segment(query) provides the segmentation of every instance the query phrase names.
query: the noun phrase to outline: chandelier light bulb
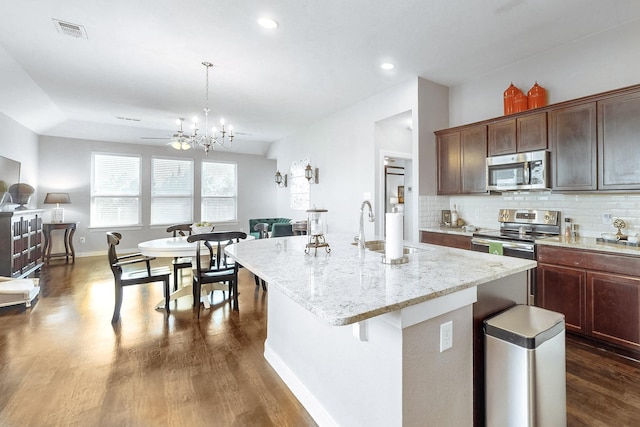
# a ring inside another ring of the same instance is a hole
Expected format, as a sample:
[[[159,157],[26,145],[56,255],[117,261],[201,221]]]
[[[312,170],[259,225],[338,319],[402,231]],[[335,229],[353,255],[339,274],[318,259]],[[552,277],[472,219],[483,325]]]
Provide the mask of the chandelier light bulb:
[[[198,117],[196,116],[194,116],[192,120],[192,121],[195,125],[198,121]]]
[[[223,127],[225,123],[225,122],[224,118],[222,118],[220,119],[220,123]]]
[[[182,123],[182,119],[178,119],[180,118],[176,119],[176,125],[180,126]]]

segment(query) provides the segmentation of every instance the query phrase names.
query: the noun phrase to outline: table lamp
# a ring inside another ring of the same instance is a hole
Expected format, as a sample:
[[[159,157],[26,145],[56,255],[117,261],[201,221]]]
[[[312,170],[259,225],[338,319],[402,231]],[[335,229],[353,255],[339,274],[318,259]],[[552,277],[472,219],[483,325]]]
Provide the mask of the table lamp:
[[[52,209],[51,222],[58,223],[62,223],[64,220],[64,209],[60,207],[60,204],[66,204],[70,203],[70,198],[68,193],[47,193],[43,204],[56,204],[56,207]]]

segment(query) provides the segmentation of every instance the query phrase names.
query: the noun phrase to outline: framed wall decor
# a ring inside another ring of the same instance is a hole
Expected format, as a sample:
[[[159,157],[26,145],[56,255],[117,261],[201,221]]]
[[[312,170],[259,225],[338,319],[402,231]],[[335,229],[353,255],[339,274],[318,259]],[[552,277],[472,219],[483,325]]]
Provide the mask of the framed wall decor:
[[[404,204],[404,186],[399,186],[397,187],[398,203],[400,204]]]

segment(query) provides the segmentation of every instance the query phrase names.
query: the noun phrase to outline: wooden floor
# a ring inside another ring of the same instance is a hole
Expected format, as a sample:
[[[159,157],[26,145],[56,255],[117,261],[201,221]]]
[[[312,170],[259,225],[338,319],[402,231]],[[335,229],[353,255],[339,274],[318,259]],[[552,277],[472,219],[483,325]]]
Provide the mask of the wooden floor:
[[[58,262],[43,270],[41,277],[42,292],[32,308],[12,307],[0,309],[0,427],[43,426],[314,426],[314,422],[262,356],[266,335],[266,294],[256,288],[250,272],[240,271],[240,312],[233,312],[220,295],[210,310],[203,310],[198,322],[189,296],[173,304],[170,315],[152,308],[162,299],[161,283],[126,288],[120,323],[113,327],[110,322],[113,308],[113,280],[105,257],[78,258],[73,266]],[[567,343],[567,396],[568,426],[640,426],[640,363],[568,338]],[[187,272],[184,281],[191,280]]]

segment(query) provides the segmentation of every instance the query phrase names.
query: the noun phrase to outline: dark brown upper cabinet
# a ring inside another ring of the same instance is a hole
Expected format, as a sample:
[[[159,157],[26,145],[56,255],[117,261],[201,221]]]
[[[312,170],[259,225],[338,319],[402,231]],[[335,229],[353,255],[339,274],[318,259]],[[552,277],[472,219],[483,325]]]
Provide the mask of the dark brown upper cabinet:
[[[640,92],[635,92],[602,100],[597,102],[598,144],[598,189],[603,190],[640,189]]]
[[[546,112],[538,112],[519,117],[497,121],[488,125],[488,152],[489,156],[495,156],[499,155],[541,150],[545,150],[548,146],[547,129],[547,117]]]
[[[449,132],[437,133],[438,171],[438,194],[462,194],[485,193],[486,187],[487,128],[485,125],[467,127],[459,130]]]
[[[589,102],[584,104],[580,104],[556,109],[550,111],[549,136],[552,152],[552,190],[597,190],[597,163],[596,102]]]
[[[461,151],[460,140],[460,132],[454,132],[437,136],[437,152],[438,184],[438,194],[459,194],[461,190],[461,160],[460,155]]]
[[[516,153],[517,148],[516,137],[516,119],[502,120],[488,125],[488,152],[490,156]]]
[[[461,176],[462,194],[481,193],[486,193],[486,168],[487,146],[487,126],[476,126],[461,131],[461,165],[462,163]]]

